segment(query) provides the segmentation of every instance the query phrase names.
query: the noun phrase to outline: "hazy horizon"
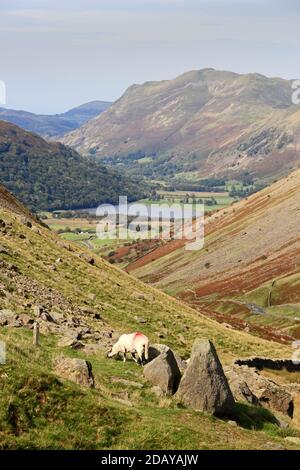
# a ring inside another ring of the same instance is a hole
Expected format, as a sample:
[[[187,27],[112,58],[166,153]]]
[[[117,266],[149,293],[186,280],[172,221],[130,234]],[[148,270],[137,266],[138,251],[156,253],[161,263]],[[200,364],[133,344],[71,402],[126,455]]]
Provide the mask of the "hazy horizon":
[[[1,68],[0,79],[6,81],[7,93],[7,107],[45,114],[60,113],[84,103],[95,100],[116,101],[131,84],[155,80],[171,79],[187,71],[212,68],[240,73],[260,73],[267,76],[295,79],[300,77],[300,67],[297,59],[298,55],[300,4],[294,0],[110,0],[2,0],[0,7]]]

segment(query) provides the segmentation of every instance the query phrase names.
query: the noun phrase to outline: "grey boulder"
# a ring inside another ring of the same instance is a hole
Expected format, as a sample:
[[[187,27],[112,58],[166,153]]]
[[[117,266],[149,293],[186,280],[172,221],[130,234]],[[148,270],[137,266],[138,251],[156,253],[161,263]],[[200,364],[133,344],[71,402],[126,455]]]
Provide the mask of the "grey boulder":
[[[174,394],[177,390],[181,375],[176,361],[174,355],[170,349],[160,354],[154,359],[145,366],[143,371],[145,377],[153,386],[157,386],[161,389],[164,394]]]
[[[225,415],[229,416],[234,413],[235,403],[232,393],[230,389],[220,361],[214,346],[209,340],[201,340],[197,339],[193,346],[191,358],[184,374],[181,380],[176,396],[177,399],[185,405],[202,412],[207,412],[219,416]]]
[[[69,380],[86,387],[94,387],[94,380],[91,363],[82,359],[73,358],[69,358],[62,356],[58,356],[54,361],[54,366],[56,374],[61,377]]]

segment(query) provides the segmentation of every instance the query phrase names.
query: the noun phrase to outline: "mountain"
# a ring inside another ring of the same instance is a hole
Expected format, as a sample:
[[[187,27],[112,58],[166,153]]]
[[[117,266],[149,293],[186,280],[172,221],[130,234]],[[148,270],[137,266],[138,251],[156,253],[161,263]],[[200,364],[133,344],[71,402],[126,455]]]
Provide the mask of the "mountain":
[[[207,219],[205,227],[205,244],[203,249],[198,251],[186,251],[182,245],[179,249],[165,247],[163,253],[158,250],[129,268],[140,278],[187,302],[221,321],[231,322],[239,327],[249,327],[245,322],[267,330],[268,325],[278,330],[278,336],[285,337],[289,342],[294,338],[300,339],[300,238],[299,234],[300,198],[300,169],[290,175],[250,197],[214,214]]]
[[[0,120],[0,182],[32,210],[73,209],[96,207],[101,203],[109,202],[117,203],[120,195],[127,195],[129,201],[140,199],[144,194],[143,184],[127,179],[90,158],[82,157],[75,151],[59,143],[50,143],[38,136],[9,123]]]
[[[102,101],[93,101],[72,109],[62,114],[50,115],[41,115],[19,110],[0,108],[0,119],[14,124],[27,130],[48,138],[60,137],[69,132],[81,126],[91,119],[105,111],[113,103]]]
[[[164,333],[164,341],[187,358],[195,337],[212,338],[223,363],[230,363],[238,354],[242,357],[257,354],[273,357],[290,357],[291,351],[289,347],[229,329],[203,316],[188,306],[145,284],[74,245],[64,242],[48,229],[33,220],[28,211],[0,186],[0,341],[5,343],[7,353],[6,364],[0,364],[0,449],[94,449],[242,449],[296,448],[294,444],[284,440],[287,433],[272,424],[272,416],[268,410],[244,404],[239,406],[238,426],[233,426],[227,422],[176,404],[170,397],[158,397],[146,381],[140,368],[131,361],[124,362],[106,359],[106,350],[121,333],[135,331],[141,328],[153,344]],[[54,361],[62,357],[88,360],[95,379],[95,389],[83,387],[58,375]],[[39,321],[41,335],[39,347],[33,347],[32,340],[32,321]]]
[[[198,181],[204,178],[217,178],[240,179],[250,175],[253,179],[272,180],[298,167],[300,163],[299,145],[300,141],[300,106],[292,104],[292,82],[278,78],[270,78],[257,74],[240,75],[235,73],[210,69],[185,73],[173,80],[154,82],[131,86],[120,99],[113,104],[106,112],[64,137],[63,141],[84,154],[91,154],[114,163],[122,164],[149,177],[158,179],[175,177],[191,181]]]

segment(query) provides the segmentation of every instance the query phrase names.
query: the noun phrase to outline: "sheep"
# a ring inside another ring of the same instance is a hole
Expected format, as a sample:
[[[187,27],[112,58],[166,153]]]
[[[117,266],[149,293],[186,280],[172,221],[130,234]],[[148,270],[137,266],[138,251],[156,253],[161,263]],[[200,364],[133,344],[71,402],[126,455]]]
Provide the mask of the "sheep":
[[[141,365],[144,365],[148,359],[149,339],[144,334],[137,332],[130,334],[123,334],[114,345],[107,353],[107,357],[111,358],[116,355],[120,353],[123,355],[123,362],[126,362],[126,353],[131,353],[133,360]],[[135,356],[137,353],[138,359]]]

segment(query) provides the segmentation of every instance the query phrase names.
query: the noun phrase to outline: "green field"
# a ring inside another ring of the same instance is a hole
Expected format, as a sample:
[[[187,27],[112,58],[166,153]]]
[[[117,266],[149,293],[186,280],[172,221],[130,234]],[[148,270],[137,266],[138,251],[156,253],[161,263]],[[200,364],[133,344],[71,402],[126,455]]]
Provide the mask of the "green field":
[[[216,211],[224,208],[231,205],[236,199],[228,195],[228,193],[212,193],[211,195],[207,195],[210,193],[192,193],[195,194],[195,198],[190,197],[185,202],[184,200],[186,193],[181,192],[166,192],[162,191],[158,193],[164,198],[157,200],[149,199],[144,199],[138,202],[148,205],[155,204],[163,205],[164,204],[172,205],[173,204],[179,204],[182,206],[185,204],[197,204],[203,201],[205,213],[215,212]]]

